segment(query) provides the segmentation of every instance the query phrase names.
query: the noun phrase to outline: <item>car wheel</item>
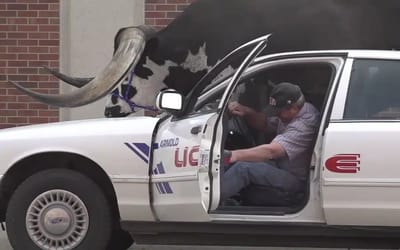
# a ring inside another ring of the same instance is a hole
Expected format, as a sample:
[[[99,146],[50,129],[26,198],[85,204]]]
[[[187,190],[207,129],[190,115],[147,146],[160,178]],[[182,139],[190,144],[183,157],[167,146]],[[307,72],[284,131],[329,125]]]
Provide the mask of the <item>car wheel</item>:
[[[46,249],[86,249],[105,249],[110,238],[112,229],[112,220],[110,207],[105,196],[96,183],[89,178],[75,171],[64,169],[52,169],[37,173],[27,179],[16,189],[9,202],[6,214],[6,224],[8,237],[13,248],[17,250]]]
[[[134,242],[134,241],[129,233],[129,232],[126,231],[120,228],[116,229],[114,229],[111,239],[107,248],[107,250],[125,250],[129,248]]]

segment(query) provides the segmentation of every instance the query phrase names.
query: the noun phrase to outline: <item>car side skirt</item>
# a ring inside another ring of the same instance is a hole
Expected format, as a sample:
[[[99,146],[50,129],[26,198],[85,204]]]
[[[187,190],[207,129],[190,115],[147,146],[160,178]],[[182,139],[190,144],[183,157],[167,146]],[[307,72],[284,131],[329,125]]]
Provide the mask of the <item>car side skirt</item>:
[[[325,247],[348,248],[400,248],[400,228],[396,227],[365,227],[331,226],[323,224],[285,223],[259,223],[255,224],[243,223],[214,222],[206,223],[184,223],[162,222],[155,223],[122,221],[122,227],[130,232],[137,244],[174,245],[197,245],[230,246],[268,246],[291,247]]]

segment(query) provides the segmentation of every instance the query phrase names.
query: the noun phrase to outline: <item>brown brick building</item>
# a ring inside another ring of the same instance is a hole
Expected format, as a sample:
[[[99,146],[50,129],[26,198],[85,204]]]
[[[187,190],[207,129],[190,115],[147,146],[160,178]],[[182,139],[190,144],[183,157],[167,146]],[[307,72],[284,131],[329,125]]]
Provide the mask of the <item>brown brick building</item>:
[[[17,81],[34,90],[42,92],[55,94],[59,92],[59,84],[57,80],[47,74],[40,67],[45,65],[52,68],[59,68],[60,62],[60,0],[0,0],[0,128],[10,127],[59,121],[59,110],[37,102],[16,90],[7,80]],[[165,26],[172,20],[194,0],[145,0],[144,17],[145,23],[159,29]]]

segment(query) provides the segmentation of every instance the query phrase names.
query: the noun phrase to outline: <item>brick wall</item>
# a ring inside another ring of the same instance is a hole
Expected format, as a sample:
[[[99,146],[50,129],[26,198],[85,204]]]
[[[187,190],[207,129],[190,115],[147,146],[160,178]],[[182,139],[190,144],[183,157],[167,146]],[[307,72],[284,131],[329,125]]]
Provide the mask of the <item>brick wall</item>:
[[[0,0],[0,128],[58,121],[59,113],[57,108],[53,108],[35,101],[20,92],[7,82],[7,80],[16,81],[38,92],[55,94],[59,92],[57,79],[49,75],[40,68],[44,65],[55,69],[59,68],[59,0]],[[145,23],[159,29],[167,25],[194,0],[145,0]]]
[[[159,30],[167,25],[180,13],[191,3],[197,0],[145,0],[146,5],[145,6],[145,24],[150,25],[154,27]]]
[[[30,124],[43,123],[58,121],[58,109],[51,108],[46,105],[38,103],[15,89],[12,85],[8,84],[7,80],[17,81],[34,90],[46,93],[58,93],[58,81],[47,74],[40,67],[44,65],[53,68],[59,68],[59,0],[0,0],[0,128],[10,127]]]

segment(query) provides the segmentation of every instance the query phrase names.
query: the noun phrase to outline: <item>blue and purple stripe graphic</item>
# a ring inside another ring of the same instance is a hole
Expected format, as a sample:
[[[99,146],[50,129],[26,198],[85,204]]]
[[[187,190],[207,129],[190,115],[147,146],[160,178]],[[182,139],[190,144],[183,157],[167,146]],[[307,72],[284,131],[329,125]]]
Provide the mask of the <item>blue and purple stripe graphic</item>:
[[[132,150],[135,154],[147,164],[149,163],[150,147],[145,143],[124,143],[128,148]],[[157,189],[160,194],[172,194],[173,192],[169,183],[167,182],[156,182],[155,185]],[[152,171],[153,175],[164,174],[166,173],[163,165],[161,161]],[[158,144],[154,144],[154,149],[158,149]]]
[[[149,162],[149,156],[150,150],[149,146],[145,143],[125,143],[125,145],[129,148],[140,158],[146,163],[148,164]]]
[[[167,182],[159,182],[155,183],[157,189],[160,194],[172,194],[173,192],[169,183]],[[153,174],[156,175],[161,174],[165,174],[165,169],[161,161],[160,163],[155,166],[157,167],[153,169]]]

